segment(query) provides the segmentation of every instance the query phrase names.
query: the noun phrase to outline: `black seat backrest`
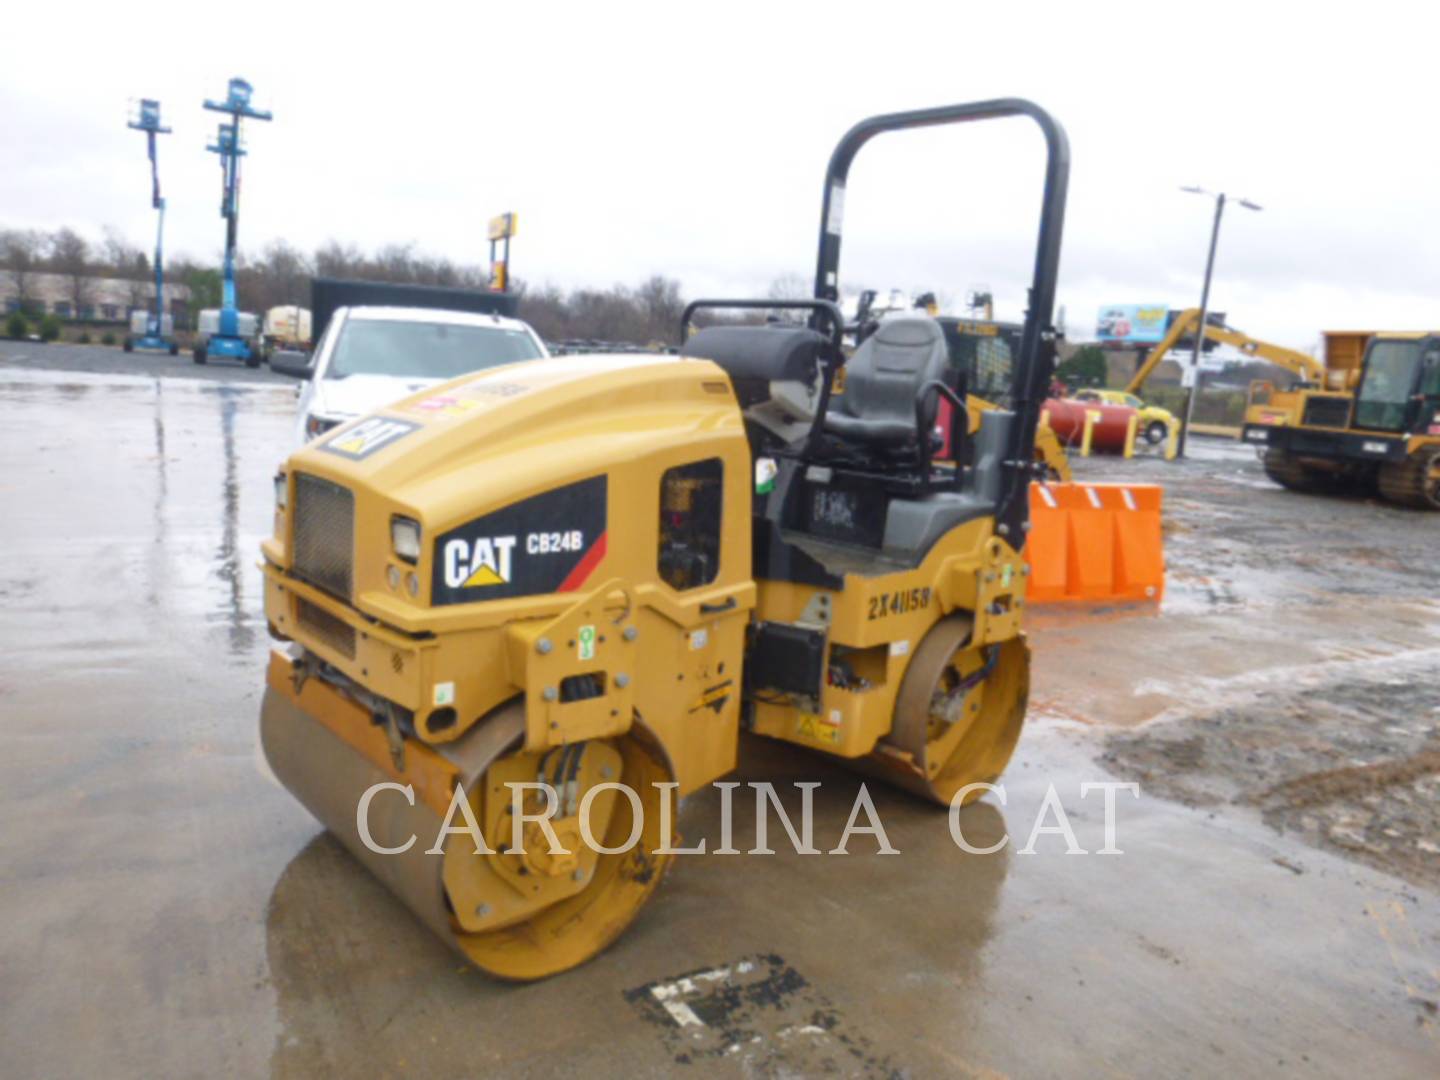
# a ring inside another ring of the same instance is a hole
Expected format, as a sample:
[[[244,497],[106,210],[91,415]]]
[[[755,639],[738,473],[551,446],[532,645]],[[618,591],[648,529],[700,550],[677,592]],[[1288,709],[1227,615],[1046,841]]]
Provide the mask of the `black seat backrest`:
[[[920,388],[932,381],[945,381],[950,356],[941,325],[929,316],[901,316],[883,320],[873,334],[863,342],[845,366],[844,394],[832,400],[825,421],[826,429],[847,438],[878,443],[914,442],[917,438],[915,404]],[[927,427],[932,425],[936,402],[933,397],[927,406]]]

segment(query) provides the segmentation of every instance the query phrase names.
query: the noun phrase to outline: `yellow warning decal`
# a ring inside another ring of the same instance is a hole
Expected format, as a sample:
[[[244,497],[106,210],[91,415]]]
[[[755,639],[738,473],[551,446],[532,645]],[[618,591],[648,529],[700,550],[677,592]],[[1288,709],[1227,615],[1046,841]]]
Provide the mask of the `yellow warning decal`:
[[[797,725],[797,735],[815,741],[835,745],[839,743],[841,733],[838,724],[834,723],[819,715],[807,713],[801,713]]]
[[[727,679],[719,684],[705,688],[690,706],[688,711],[693,713],[705,708],[712,708],[717,714],[721,712],[731,693],[733,686],[733,680]]]
[[[372,416],[340,431],[319,443],[320,449],[355,460],[362,459],[418,429],[419,424],[382,416]]]

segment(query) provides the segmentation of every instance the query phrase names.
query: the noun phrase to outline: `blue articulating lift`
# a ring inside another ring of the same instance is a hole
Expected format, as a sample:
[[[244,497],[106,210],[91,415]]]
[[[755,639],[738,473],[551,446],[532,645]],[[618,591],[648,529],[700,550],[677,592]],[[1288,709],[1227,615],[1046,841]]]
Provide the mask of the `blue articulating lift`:
[[[124,340],[123,351],[130,352],[137,348],[168,351],[172,355],[178,354],[178,344],[173,335],[173,320],[165,315],[163,257],[163,234],[165,201],[160,192],[156,142],[156,135],[170,133],[171,129],[161,125],[159,101],[150,99],[142,99],[138,119],[128,123],[128,127],[145,132],[147,136],[148,154],[152,169],[152,207],[158,211],[158,222],[154,261],[155,283],[154,309],[144,315],[143,331],[136,337],[136,331],[142,329],[133,323]]]
[[[250,104],[252,87],[246,80],[236,77],[229,81],[227,98],[223,101],[206,100],[203,108],[227,114],[229,119],[219,124],[216,142],[206,148],[218,154],[222,163],[223,189],[221,212],[227,223],[224,259],[222,304],[217,326],[195,346],[194,361],[202,364],[211,358],[241,359],[250,367],[258,367],[261,359],[257,344],[256,328],[252,325],[248,334],[243,331],[241,314],[236,308],[235,261],[237,241],[240,160],[246,153],[241,144],[240,125],[242,118],[266,121],[272,120],[272,112],[254,109]]]

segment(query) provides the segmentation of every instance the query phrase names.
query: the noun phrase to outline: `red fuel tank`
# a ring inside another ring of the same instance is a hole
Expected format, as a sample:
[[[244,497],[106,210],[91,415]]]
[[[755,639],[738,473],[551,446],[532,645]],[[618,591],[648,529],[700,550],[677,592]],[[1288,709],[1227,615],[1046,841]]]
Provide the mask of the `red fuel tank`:
[[[1123,452],[1131,418],[1137,411],[1129,406],[1077,401],[1069,398],[1052,399],[1046,401],[1043,407],[1051,428],[1063,444],[1077,446],[1082,443],[1086,411],[1098,411],[1100,416],[1092,431],[1092,450],[1115,452]]]

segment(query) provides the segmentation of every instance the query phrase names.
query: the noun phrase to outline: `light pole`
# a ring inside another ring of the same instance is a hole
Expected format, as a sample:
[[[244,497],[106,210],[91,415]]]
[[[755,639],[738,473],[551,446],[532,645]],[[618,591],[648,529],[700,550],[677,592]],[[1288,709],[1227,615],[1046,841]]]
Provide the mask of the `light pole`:
[[[1204,278],[1200,308],[1200,319],[1194,333],[1194,344],[1191,362],[1191,375],[1189,391],[1187,395],[1184,420],[1177,446],[1177,456],[1184,455],[1199,385],[1200,370],[1199,365],[1208,311],[1208,302],[1221,221],[1227,200],[1226,192],[1213,193],[1197,186],[1185,186],[1180,189],[1187,193],[1210,196],[1215,199],[1215,210]],[[1243,197],[1235,200],[1241,206],[1256,212],[1263,208]]]

